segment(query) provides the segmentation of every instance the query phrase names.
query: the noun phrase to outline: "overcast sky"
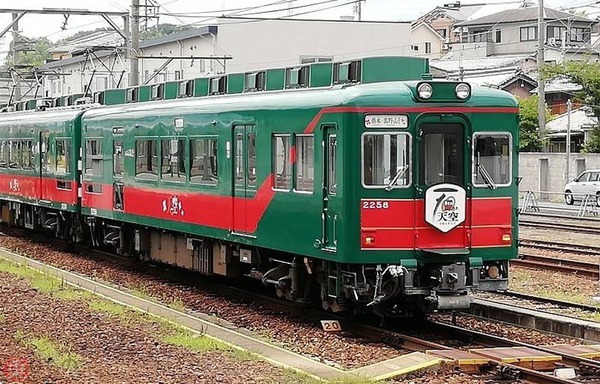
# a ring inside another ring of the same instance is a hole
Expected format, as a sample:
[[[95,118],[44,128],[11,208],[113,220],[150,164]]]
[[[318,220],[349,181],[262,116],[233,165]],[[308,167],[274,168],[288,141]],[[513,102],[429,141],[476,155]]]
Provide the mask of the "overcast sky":
[[[160,5],[160,23],[186,24],[210,22],[210,16],[225,14],[240,16],[284,17],[292,13],[304,18],[338,19],[343,16],[352,16],[355,10],[351,0],[272,0],[139,0],[141,4],[152,2]],[[19,21],[19,28],[25,36],[32,37],[44,36],[54,41],[83,30],[91,30],[109,25],[99,16],[79,17],[71,16],[64,26],[64,16],[42,15],[26,15]],[[367,0],[362,3],[362,20],[408,21],[413,20],[434,8],[457,0]],[[46,0],[23,0],[19,2],[12,0],[10,9],[21,7],[25,9],[41,9],[47,7],[85,9],[97,11],[120,11],[127,12],[130,8],[130,0],[55,0],[51,2]],[[582,6],[596,3],[592,0],[545,0],[545,6],[553,8]],[[519,0],[461,0],[462,4],[489,3],[519,3]],[[11,20],[11,14],[0,14],[0,30],[5,28]],[[600,8],[587,8],[588,14],[594,18],[600,14]],[[12,36],[8,33],[0,40],[0,45],[5,48]],[[0,52],[1,57],[5,57],[5,52]],[[120,18],[115,18],[116,22],[121,23]]]

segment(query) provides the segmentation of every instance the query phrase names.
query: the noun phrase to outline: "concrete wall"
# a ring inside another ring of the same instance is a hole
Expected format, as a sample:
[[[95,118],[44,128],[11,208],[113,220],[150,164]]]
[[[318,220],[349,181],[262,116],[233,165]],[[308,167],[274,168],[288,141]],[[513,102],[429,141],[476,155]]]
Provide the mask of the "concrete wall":
[[[234,57],[227,62],[227,72],[235,72],[274,67],[297,65],[303,57],[327,57],[337,61],[370,56],[386,56],[390,55],[415,56],[415,52],[411,52],[411,25],[407,22],[371,22],[307,20],[258,20],[254,22],[248,19],[219,18],[216,46]]]
[[[519,175],[522,179],[518,190],[525,191],[529,190],[536,191],[562,192],[566,181],[566,153],[521,153],[519,157]],[[577,153],[571,154],[570,161],[570,174],[568,180],[571,180],[584,170],[589,169],[600,169],[600,154],[584,154]]]

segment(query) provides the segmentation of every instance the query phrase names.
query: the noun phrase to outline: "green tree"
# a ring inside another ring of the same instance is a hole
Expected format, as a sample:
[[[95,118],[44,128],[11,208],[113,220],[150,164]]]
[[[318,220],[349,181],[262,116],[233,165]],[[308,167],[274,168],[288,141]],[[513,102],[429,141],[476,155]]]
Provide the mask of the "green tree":
[[[546,79],[550,79],[558,77],[565,77],[574,83],[581,85],[582,91],[575,94],[575,99],[590,108],[597,122],[600,121],[600,63],[594,62],[572,61],[559,64],[545,66],[542,70],[542,74]],[[584,143],[583,151],[591,153],[600,153],[600,128],[597,123],[592,129],[588,142]]]
[[[48,51],[51,46],[51,42],[45,37],[35,38],[28,38],[23,36],[19,36],[17,42],[17,48],[24,50],[19,53],[18,62],[15,61],[11,51],[8,55],[5,64],[6,67],[24,66],[37,67],[45,63],[47,59],[51,59],[51,55]]]
[[[538,105],[538,96],[534,95],[526,98],[518,98],[520,108],[519,113],[519,150],[523,152],[538,152],[542,150],[543,142],[539,135],[539,127],[537,107]]]

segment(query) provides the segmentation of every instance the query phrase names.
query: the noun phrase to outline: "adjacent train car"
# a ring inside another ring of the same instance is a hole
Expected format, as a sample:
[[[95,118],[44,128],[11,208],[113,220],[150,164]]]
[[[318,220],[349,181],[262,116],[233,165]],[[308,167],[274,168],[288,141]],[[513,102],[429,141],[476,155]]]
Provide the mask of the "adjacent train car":
[[[222,275],[231,278],[252,277],[274,286],[280,296],[299,301],[320,301],[325,308],[370,307],[383,316],[399,316],[441,309],[465,308],[471,304],[471,290],[505,290],[508,280],[508,260],[517,256],[517,211],[518,107],[514,98],[503,91],[470,87],[467,83],[426,80],[416,81],[388,81],[370,84],[350,84],[310,89],[296,89],[94,107],[72,115],[63,129],[73,140],[69,176],[73,186],[80,185],[75,215],[67,219],[59,214],[60,228],[68,228],[73,239],[88,238],[94,245],[110,245],[122,253],[176,265],[206,274]],[[62,112],[35,112],[34,136],[44,132]],[[17,113],[0,116],[0,142],[15,123]],[[20,208],[8,202],[13,197],[1,189],[5,209],[15,214]],[[56,139],[47,144],[57,158],[62,132],[56,132]],[[57,213],[72,206],[62,207],[43,211]],[[32,206],[39,206],[41,199],[35,196]],[[42,154],[36,158],[43,172]]]

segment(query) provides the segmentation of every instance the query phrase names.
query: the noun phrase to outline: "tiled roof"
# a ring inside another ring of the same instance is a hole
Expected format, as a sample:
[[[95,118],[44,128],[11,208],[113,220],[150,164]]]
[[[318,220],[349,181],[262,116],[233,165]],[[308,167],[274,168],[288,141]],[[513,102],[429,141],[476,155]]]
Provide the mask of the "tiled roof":
[[[503,68],[510,67],[515,68],[519,67],[523,61],[530,60],[534,60],[531,55],[514,55],[492,56],[483,58],[461,59],[454,59],[452,54],[448,54],[448,59],[433,60],[430,62],[430,66],[447,72],[453,72],[458,71],[462,68],[464,71]]]
[[[497,24],[498,23],[520,22],[527,21],[537,21],[538,17],[538,7],[530,7],[526,8],[509,9],[486,16],[458,23],[457,26],[467,27],[472,26]],[[544,7],[544,20],[565,20],[583,22],[592,24],[598,23],[593,20],[580,16],[553,9]]]
[[[592,126],[597,123],[596,118],[590,115],[586,108],[580,108],[572,111],[570,118],[570,127],[572,132],[582,131],[588,129]],[[568,114],[566,113],[558,116],[552,120],[546,123],[546,130],[550,133],[567,132]]]

